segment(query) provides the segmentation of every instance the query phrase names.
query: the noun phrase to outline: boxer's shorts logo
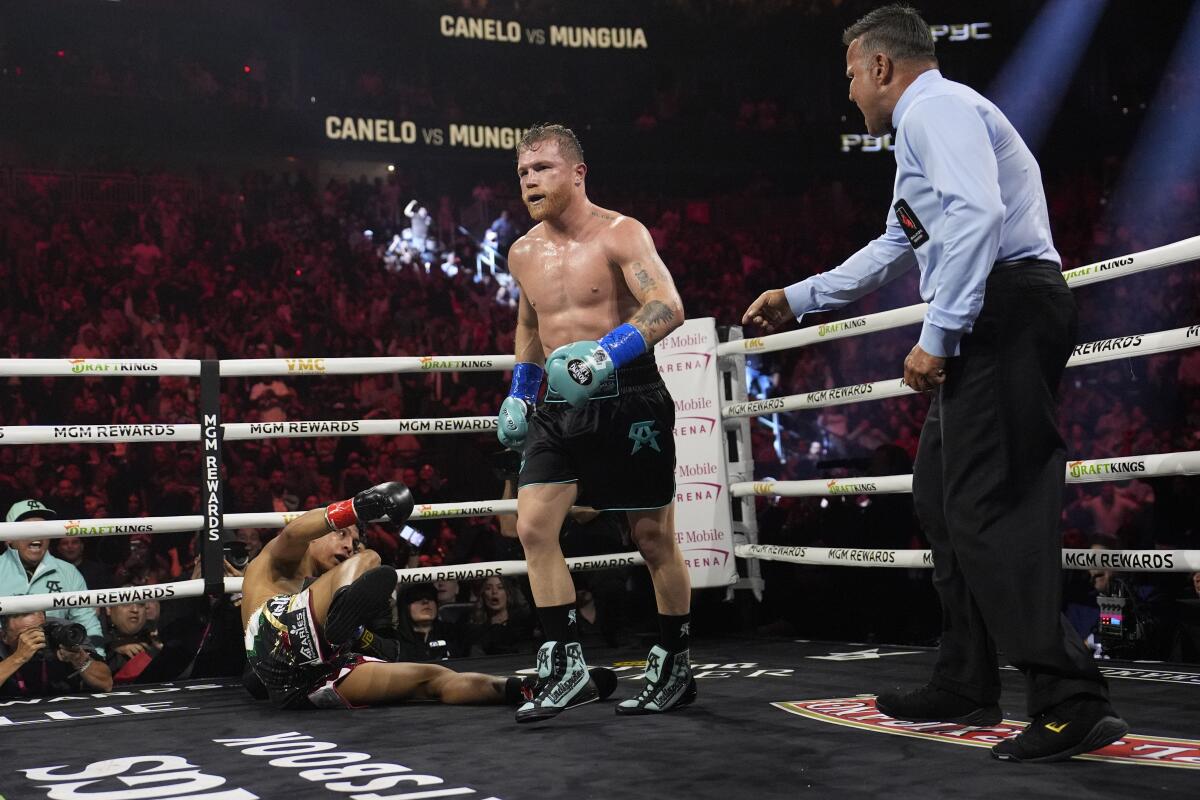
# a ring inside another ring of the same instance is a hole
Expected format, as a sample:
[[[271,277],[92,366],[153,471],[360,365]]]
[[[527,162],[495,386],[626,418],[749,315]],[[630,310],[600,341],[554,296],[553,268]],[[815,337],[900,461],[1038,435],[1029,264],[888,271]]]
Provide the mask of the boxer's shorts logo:
[[[659,432],[654,429],[655,422],[651,420],[632,423],[627,437],[634,443],[630,454],[636,454],[644,445],[656,451],[662,452],[657,440]]]

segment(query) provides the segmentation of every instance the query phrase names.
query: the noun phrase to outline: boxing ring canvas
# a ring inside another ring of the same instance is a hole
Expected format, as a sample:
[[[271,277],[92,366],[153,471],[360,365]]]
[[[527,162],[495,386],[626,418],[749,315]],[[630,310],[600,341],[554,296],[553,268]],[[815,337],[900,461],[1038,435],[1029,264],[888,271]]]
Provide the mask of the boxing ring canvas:
[[[283,798],[419,799],[453,797],[507,800],[558,798],[842,798],[1193,797],[1200,782],[1200,741],[1191,740],[1200,711],[1200,669],[1106,661],[1105,670],[1133,731],[1124,741],[1060,767],[995,763],[985,747],[1020,730],[1022,682],[1015,670],[1003,672],[1005,724],[986,729],[892,722],[873,712],[871,693],[925,680],[935,653],[922,648],[774,640],[727,640],[697,644],[693,651],[701,702],[676,714],[631,718],[615,716],[612,701],[580,707],[546,724],[514,727],[509,707],[458,707],[416,704],[353,711],[279,712],[249,698],[235,680],[138,686],[104,695],[0,702],[0,795],[11,800],[150,800],[245,800]],[[621,679],[614,699],[630,695],[640,679],[645,649],[591,652],[592,664],[610,664]],[[528,654],[461,661],[462,668],[512,675],[530,666]]]

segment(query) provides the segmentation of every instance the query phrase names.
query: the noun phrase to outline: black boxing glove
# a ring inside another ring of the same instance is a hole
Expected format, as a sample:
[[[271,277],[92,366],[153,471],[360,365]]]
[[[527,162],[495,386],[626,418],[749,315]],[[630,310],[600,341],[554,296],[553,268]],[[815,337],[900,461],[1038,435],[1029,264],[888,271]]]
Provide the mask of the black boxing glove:
[[[414,506],[414,501],[410,491],[402,482],[386,482],[360,492],[354,498],[333,503],[326,508],[325,519],[331,531],[353,526],[359,522],[373,522],[387,520],[399,524],[404,523],[412,513]]]

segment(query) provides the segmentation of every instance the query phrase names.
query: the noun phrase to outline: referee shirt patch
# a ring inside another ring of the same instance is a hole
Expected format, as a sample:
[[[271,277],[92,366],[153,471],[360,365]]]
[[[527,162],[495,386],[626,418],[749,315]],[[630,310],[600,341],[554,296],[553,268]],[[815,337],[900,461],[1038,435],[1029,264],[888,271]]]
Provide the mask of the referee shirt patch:
[[[929,233],[921,223],[909,205],[903,198],[896,202],[894,206],[900,226],[908,239],[913,249],[917,249],[929,240]]]

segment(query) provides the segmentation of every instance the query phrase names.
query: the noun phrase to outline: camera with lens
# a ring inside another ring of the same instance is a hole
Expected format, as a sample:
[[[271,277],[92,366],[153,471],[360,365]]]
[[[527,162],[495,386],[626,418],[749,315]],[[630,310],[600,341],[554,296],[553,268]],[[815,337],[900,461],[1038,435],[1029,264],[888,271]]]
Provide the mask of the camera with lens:
[[[85,628],[79,623],[65,623],[53,620],[47,620],[43,626],[47,647],[55,651],[60,648],[73,649],[79,649],[87,640],[87,634]]]
[[[232,540],[224,543],[224,558],[232,566],[240,571],[244,571],[248,565],[249,555],[247,544],[241,541]]]

